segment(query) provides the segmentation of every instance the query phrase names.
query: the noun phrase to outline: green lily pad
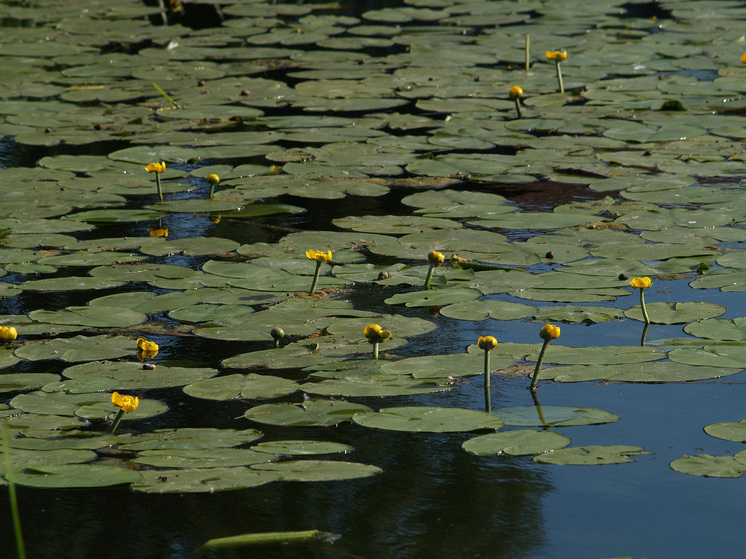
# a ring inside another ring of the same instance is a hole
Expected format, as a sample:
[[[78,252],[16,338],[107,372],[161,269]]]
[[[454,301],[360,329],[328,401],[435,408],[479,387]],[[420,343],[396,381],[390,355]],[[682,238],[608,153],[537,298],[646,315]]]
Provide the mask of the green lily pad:
[[[693,336],[715,340],[726,341],[743,341],[746,337],[746,318],[740,317],[735,319],[706,319],[688,324],[684,327],[684,331]]]
[[[426,355],[381,363],[381,370],[387,374],[396,375],[410,375],[416,379],[432,379],[439,378],[448,379],[454,377],[484,375],[484,356],[482,350],[477,353],[463,353],[439,355]],[[513,356],[500,354],[498,345],[498,350],[491,352],[490,365],[493,370],[507,368],[515,362]]]
[[[130,486],[135,491],[150,493],[211,493],[220,491],[237,490],[263,485],[280,479],[280,475],[276,472],[266,471],[258,471],[245,467],[234,467],[230,468],[206,468],[190,469],[148,470],[140,472],[142,478]]]
[[[399,305],[403,304],[408,307],[425,307],[442,306],[474,300],[482,296],[482,291],[472,288],[445,288],[405,293],[400,293],[388,298],[383,301],[390,305]]]
[[[704,301],[690,302],[664,303],[663,302],[647,303],[646,306],[651,323],[662,324],[681,324],[714,317],[724,314],[727,310],[724,306]],[[638,305],[624,312],[624,315],[635,320],[644,321],[641,307]]]
[[[130,338],[118,336],[111,337],[106,335],[97,336],[77,336],[73,338],[61,338],[28,343],[16,350],[16,356],[33,361],[52,359],[59,359],[69,362],[77,362],[110,359],[126,356],[135,352],[135,342]]]
[[[506,425],[530,427],[534,426],[539,427],[554,427],[604,424],[618,421],[620,417],[605,411],[593,408],[566,406],[519,406],[521,407],[500,408],[499,413],[504,420]]]
[[[115,467],[92,464],[63,464],[61,465],[46,465],[27,468],[20,472],[15,472],[13,476],[14,483],[23,486],[45,488],[81,488],[104,487],[135,483],[141,479],[141,474],[137,471]]]
[[[468,452],[480,456],[496,454],[505,454],[517,456],[538,454],[564,448],[572,442],[570,438],[555,431],[547,430],[540,431],[532,430],[517,430],[484,435],[467,440],[462,444],[462,448]]]
[[[175,429],[158,429],[150,433],[134,434],[119,434],[120,449],[131,451],[154,450],[198,450],[233,447],[252,442],[260,438],[262,434],[258,430],[252,429],[239,430],[233,429],[199,428],[179,428]]]
[[[669,352],[668,357],[673,361],[698,366],[721,367],[732,368],[743,370],[746,357],[746,347],[738,345],[724,345],[705,346],[698,348],[683,347],[677,348]]]
[[[102,420],[107,418],[113,420],[119,410],[111,402],[111,397],[108,393],[101,396],[106,396],[108,401],[79,406],[75,412],[76,416],[86,419]],[[168,406],[164,403],[156,400],[144,399],[140,398],[138,408],[130,413],[125,413],[122,417],[122,421],[138,420],[150,418],[164,413],[169,410]]]
[[[573,447],[560,449],[535,456],[534,461],[546,464],[569,465],[599,465],[629,463],[634,461],[629,457],[650,453],[644,451],[643,447],[622,445],[610,445],[606,446],[594,445],[595,446]]]
[[[48,383],[58,381],[60,377],[58,375],[49,373],[8,373],[0,375],[0,393],[5,392],[10,392],[34,389],[39,388]]]
[[[707,454],[703,454],[692,456],[685,455],[671,462],[670,467],[674,470],[683,473],[707,477],[734,478],[740,477],[746,473],[746,457],[737,458],[742,453],[738,453],[735,457],[731,456],[714,456]]]
[[[475,300],[467,302],[449,305],[440,309],[440,314],[447,317],[462,320],[480,321],[489,318],[506,321],[531,316],[538,310],[535,307],[513,302],[496,300]]]
[[[326,441],[308,440],[282,440],[276,441],[263,442],[253,446],[252,449],[258,452],[267,452],[272,454],[294,456],[322,455],[327,454],[346,454],[352,451],[353,447],[345,444]]]
[[[354,479],[368,477],[382,473],[382,469],[376,466],[343,461],[297,460],[254,465],[252,468],[259,471],[270,471],[279,473],[283,481],[330,481]]]
[[[94,307],[88,306],[74,306],[58,311],[49,311],[41,309],[29,313],[29,317],[34,321],[46,323],[82,326],[96,328],[125,328],[139,324],[147,320],[147,315],[127,308],[98,306]]]
[[[92,462],[96,457],[96,453],[91,450],[85,449],[70,449],[62,448],[46,450],[39,450],[11,448],[10,453],[10,457],[11,467],[15,474],[26,468],[46,467],[67,464],[74,464]],[[5,459],[0,466],[0,473],[4,474],[7,473],[6,468]]]
[[[398,408],[383,408],[378,412],[363,412],[355,414],[352,419],[357,424],[372,428],[388,430],[412,432],[465,432],[483,429],[499,429],[505,424],[500,417],[484,412],[458,408],[418,407],[400,407]]]
[[[63,376],[74,381],[93,381],[110,380],[113,384],[106,390],[140,390],[182,386],[212,377],[218,374],[217,369],[194,367],[181,367],[164,364],[159,364],[157,368],[151,370],[145,369],[141,363],[124,361],[94,361],[79,364],[66,368],[63,372]],[[61,389],[68,389],[67,383],[63,381]]]
[[[655,361],[657,362],[610,365],[573,365],[566,367],[556,367],[546,368],[541,371],[539,378],[545,379],[550,378],[558,382],[574,382],[597,381],[657,383],[672,382],[686,382],[724,377],[738,373],[737,369],[732,368],[688,365],[680,363],[665,361]]]
[[[245,375],[235,374],[202,380],[184,387],[184,392],[193,397],[212,400],[227,400],[241,397],[247,399],[271,399],[294,393],[298,388],[298,384],[291,380],[280,377],[250,373]]]
[[[306,393],[330,396],[335,395],[349,397],[359,397],[392,396],[422,394],[450,390],[450,385],[434,381],[428,382],[399,375],[375,374],[367,376],[357,376],[345,378],[324,380],[320,382],[305,383],[300,387]]]
[[[361,404],[350,403],[343,400],[309,400],[301,404],[277,403],[260,405],[247,410],[243,417],[261,423],[284,426],[331,426],[350,420],[355,413],[370,411],[368,407]]]
[[[184,449],[169,448],[165,449],[141,450],[136,457],[132,462],[162,468],[208,468],[242,466],[268,462],[277,457],[267,453],[258,452],[248,449],[224,448],[196,449]]]
[[[745,443],[746,441],[746,420],[742,420],[738,422],[732,422],[714,423],[704,427],[705,432],[714,437],[726,440]]]

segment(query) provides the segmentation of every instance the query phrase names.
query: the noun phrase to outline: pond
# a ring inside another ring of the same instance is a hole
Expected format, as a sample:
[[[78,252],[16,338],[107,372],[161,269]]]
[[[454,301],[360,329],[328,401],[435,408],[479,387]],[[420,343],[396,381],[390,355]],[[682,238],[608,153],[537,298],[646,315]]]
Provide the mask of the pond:
[[[739,557],[746,428],[744,413],[746,207],[743,203],[746,69],[741,26],[746,9],[738,2],[501,2],[454,0],[355,2],[169,1],[52,2],[0,2],[0,275],[0,427],[7,434],[0,463],[0,556],[19,557],[10,503],[16,501],[28,557],[483,557],[488,558]],[[222,538],[279,532],[272,541],[229,543]]]

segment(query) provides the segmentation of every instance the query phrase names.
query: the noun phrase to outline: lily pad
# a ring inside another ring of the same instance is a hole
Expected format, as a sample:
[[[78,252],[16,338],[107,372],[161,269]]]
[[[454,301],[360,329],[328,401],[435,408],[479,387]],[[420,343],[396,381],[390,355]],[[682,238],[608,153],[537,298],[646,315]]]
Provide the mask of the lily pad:
[[[419,407],[400,407],[398,408],[383,408],[378,412],[364,412],[355,414],[352,419],[357,424],[372,428],[388,430],[412,432],[465,432],[483,429],[499,429],[505,424],[501,418],[495,415],[479,411],[457,408]]]
[[[132,462],[162,468],[208,468],[242,466],[268,462],[276,457],[270,454],[255,451],[248,449],[226,448],[192,449],[184,449],[169,448],[163,449],[142,450]]]
[[[263,442],[253,446],[252,449],[258,452],[267,452],[272,454],[294,456],[320,455],[329,454],[346,454],[352,451],[353,447],[345,444],[325,441],[309,440],[281,440],[275,441]]]
[[[507,425],[516,426],[557,427],[568,426],[605,424],[617,421],[621,418],[614,414],[594,408],[565,406],[522,406],[520,407],[500,408],[499,413]]]
[[[468,452],[480,456],[496,454],[505,454],[517,456],[538,454],[563,448],[572,443],[571,439],[555,431],[547,430],[540,431],[532,430],[516,430],[485,435],[470,439],[462,444],[462,448]]]
[[[285,426],[331,426],[350,420],[355,413],[370,411],[368,407],[361,404],[352,403],[341,400],[310,400],[299,404],[281,403],[260,405],[247,410],[243,417],[261,423]]]
[[[541,454],[534,457],[534,461],[546,464],[569,465],[600,465],[630,463],[634,461],[629,457],[650,453],[644,451],[643,447],[620,445],[613,445],[605,446],[596,445],[592,446],[576,447],[565,448]]]
[[[241,397],[247,399],[271,399],[290,394],[296,391],[298,387],[297,383],[285,378],[251,373],[246,375],[235,374],[202,380],[184,387],[184,392],[193,397],[212,400],[227,400]]]
[[[670,467],[674,470],[683,473],[707,477],[734,478],[740,477],[746,473],[746,455],[739,458],[740,452],[735,457],[731,456],[714,456],[707,454],[701,454],[693,456],[684,456],[671,462]]]
[[[746,420],[742,420],[738,422],[731,422],[715,423],[705,426],[705,432],[714,437],[731,441],[746,443]]]
[[[651,322],[658,324],[681,324],[714,317],[724,314],[727,310],[724,306],[704,301],[699,301],[695,302],[684,302],[668,303],[658,302],[646,304],[647,312]],[[638,305],[624,312],[627,317],[635,320],[644,321],[641,307]]]
[[[141,479],[133,483],[131,487],[134,491],[149,493],[209,493],[232,490],[238,490],[258,486],[279,480],[280,476],[277,472],[265,471],[258,471],[245,467],[234,467],[230,468],[213,468],[154,470],[141,471]]]
[[[63,464],[38,466],[14,473],[13,478],[15,484],[29,487],[52,488],[81,488],[104,487],[135,483],[141,479],[141,474],[133,470],[109,466],[90,464]]]
[[[283,481],[329,481],[354,479],[368,477],[382,473],[382,469],[376,466],[351,462],[342,461],[297,460],[263,464],[258,464],[251,467],[259,471],[269,471],[279,473]]]

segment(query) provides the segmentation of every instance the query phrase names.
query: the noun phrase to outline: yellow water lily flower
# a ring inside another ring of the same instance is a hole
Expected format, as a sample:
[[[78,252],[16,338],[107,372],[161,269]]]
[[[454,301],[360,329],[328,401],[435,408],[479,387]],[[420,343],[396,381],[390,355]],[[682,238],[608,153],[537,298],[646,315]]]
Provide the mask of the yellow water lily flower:
[[[326,253],[320,251],[308,250],[304,253],[308,259],[314,260],[319,263],[328,262],[332,262],[332,253],[330,250]]]
[[[156,162],[148,164],[145,168],[148,173],[156,172],[157,173],[161,173],[165,171],[166,167],[166,165],[164,161],[163,160],[160,164]]]
[[[441,253],[436,251],[432,251],[428,253],[428,259],[431,265],[435,267],[441,267],[445,260],[445,256]]]
[[[148,340],[142,337],[137,339],[137,347],[140,351],[145,353],[154,352],[158,352],[159,346],[154,342]]]
[[[168,228],[160,227],[150,227],[149,230],[149,235],[152,237],[164,237],[164,238],[168,237]]]
[[[546,50],[546,57],[548,60],[559,61],[559,62],[564,61],[567,57],[567,51],[552,51]]]
[[[649,277],[634,277],[630,282],[630,286],[641,289],[650,288],[652,284],[652,282]]]
[[[364,336],[368,342],[372,344],[376,344],[381,343],[388,339],[392,336],[391,331],[383,330],[381,326],[376,324],[371,324],[366,326],[364,330]]]
[[[210,185],[215,185],[219,184],[220,180],[220,177],[216,174],[210,174],[207,178],[208,183],[212,184]]]
[[[498,344],[497,338],[490,336],[478,337],[478,344],[479,348],[488,351],[494,349]]]
[[[740,61],[745,64],[746,64],[746,53],[745,53],[741,55]]]
[[[17,331],[15,327],[6,327],[0,326],[0,340],[8,342],[15,340],[17,337]]]
[[[130,413],[136,410],[139,405],[139,399],[136,395],[135,397],[128,395],[121,395],[117,392],[113,392],[111,398],[112,404],[120,408],[126,413]]]
[[[512,87],[509,91],[509,95],[511,99],[515,99],[519,98],[523,96],[523,91],[521,87],[517,85]]]
[[[540,330],[540,337],[545,340],[551,340],[559,338],[561,330],[560,327],[551,324],[547,324]]]

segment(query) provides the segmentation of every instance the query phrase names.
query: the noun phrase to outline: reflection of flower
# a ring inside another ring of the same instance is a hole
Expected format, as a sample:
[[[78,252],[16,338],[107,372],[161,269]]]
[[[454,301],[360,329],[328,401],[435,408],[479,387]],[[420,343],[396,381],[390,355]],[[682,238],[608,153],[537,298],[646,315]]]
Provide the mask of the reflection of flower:
[[[153,226],[149,228],[149,235],[152,237],[168,237],[168,229],[169,228]]]
[[[567,57],[567,51],[552,51],[546,50],[546,59],[551,60],[558,62],[564,61]]]
[[[551,340],[559,338],[561,329],[558,327],[551,324],[547,324],[540,330],[540,337],[545,340]]]
[[[8,327],[0,326],[0,340],[8,342],[15,340],[17,337],[17,331],[15,327]]]
[[[511,99],[514,99],[519,98],[523,96],[523,91],[521,87],[517,85],[512,87],[509,91],[509,95]]]
[[[498,345],[498,341],[492,336],[487,336],[485,337],[479,337],[477,342],[480,349],[487,351],[494,349]]]
[[[112,404],[122,409],[126,413],[130,413],[134,411],[139,405],[139,399],[137,396],[133,397],[134,396],[126,395],[122,396],[117,392],[113,392],[111,398]]]
[[[652,282],[649,277],[634,277],[630,282],[630,286],[641,289],[650,288],[652,284]]]
[[[330,262],[332,259],[332,253],[330,250],[326,253],[319,251],[307,250],[305,254],[308,259],[314,260],[320,263],[326,262]]]
[[[139,351],[146,352],[156,352],[159,350],[159,346],[154,342],[148,340],[142,337],[137,339],[137,346]]]
[[[390,331],[383,330],[381,326],[376,324],[371,324],[366,326],[364,330],[364,336],[369,343],[374,344],[381,343],[390,338],[392,334]]]
[[[149,164],[145,167],[148,173],[156,172],[157,173],[161,173],[165,171],[166,167],[166,165],[164,161],[160,163],[155,162]]]
[[[221,220],[221,215],[217,214],[209,214],[208,219],[211,223],[215,224],[219,224]]]

